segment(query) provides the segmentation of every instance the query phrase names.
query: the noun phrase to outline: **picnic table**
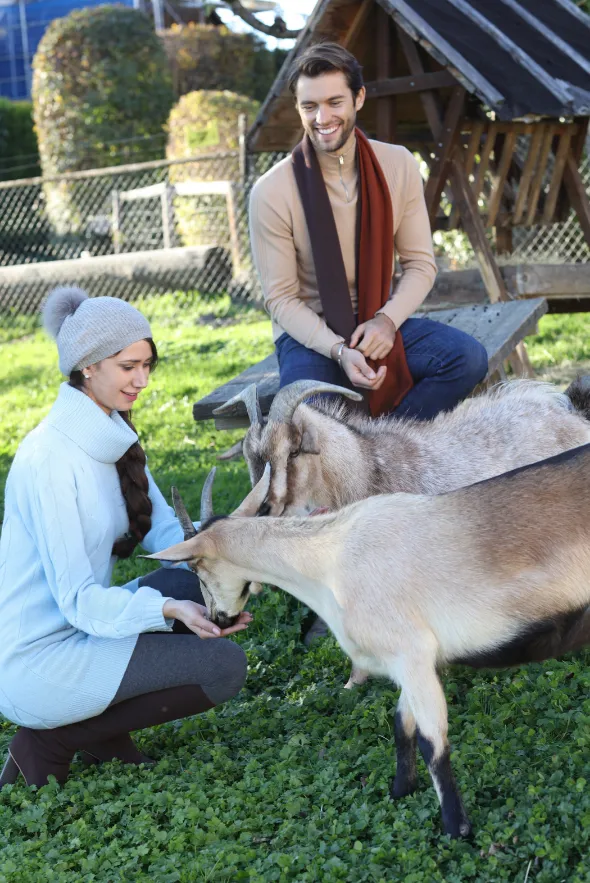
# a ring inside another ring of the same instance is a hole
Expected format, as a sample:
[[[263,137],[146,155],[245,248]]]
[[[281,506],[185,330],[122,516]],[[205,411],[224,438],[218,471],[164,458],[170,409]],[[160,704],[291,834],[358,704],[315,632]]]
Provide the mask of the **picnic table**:
[[[488,372],[484,383],[494,382],[504,377],[504,363],[526,336],[536,332],[538,320],[547,312],[548,304],[546,298],[538,298],[479,305],[465,306],[459,308],[416,313],[416,317],[424,316],[467,332],[483,344],[488,354]],[[245,406],[241,401],[236,403],[231,413],[216,415],[214,411],[251,383],[256,383],[262,414],[267,415],[273,399],[279,388],[279,375],[276,354],[273,353],[215,390],[194,404],[193,415],[196,421],[214,419],[216,429],[227,430],[250,426]]]

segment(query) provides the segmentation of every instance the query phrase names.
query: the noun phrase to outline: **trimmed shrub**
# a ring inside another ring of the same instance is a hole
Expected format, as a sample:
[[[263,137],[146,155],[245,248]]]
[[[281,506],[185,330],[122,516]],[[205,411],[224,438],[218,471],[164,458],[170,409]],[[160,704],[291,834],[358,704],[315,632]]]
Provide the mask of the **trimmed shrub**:
[[[251,33],[235,33],[223,27],[190,23],[181,27],[174,25],[160,36],[172,71],[175,92],[178,96],[199,90],[234,91],[261,101],[265,98],[287,54],[284,49],[268,50],[260,38]]]
[[[258,101],[229,91],[208,91],[204,90],[183,95],[171,112],[168,125],[167,159],[176,159],[238,149],[238,117],[243,113],[252,121],[259,109]],[[229,240],[229,230],[225,198],[218,196],[176,197],[174,203],[177,230],[183,245],[219,244],[227,247]],[[171,183],[186,181],[214,181],[219,179],[219,164],[212,159],[199,162],[181,164],[170,167],[169,177]],[[223,178],[231,180],[237,184],[239,180],[239,162],[237,156],[232,163],[225,158],[223,165]]]
[[[74,11],[51,23],[40,42],[33,64],[33,105],[42,167],[44,176],[155,158],[162,155],[165,141],[163,129],[174,99],[170,74],[164,51],[147,16],[136,10],[113,4]],[[54,230],[61,235],[80,233],[84,223],[81,188],[68,181],[45,185],[47,208]]]
[[[0,97],[0,180],[9,180],[27,177],[34,177],[40,174],[39,155],[37,139],[34,129],[32,103],[28,101],[13,101]]]

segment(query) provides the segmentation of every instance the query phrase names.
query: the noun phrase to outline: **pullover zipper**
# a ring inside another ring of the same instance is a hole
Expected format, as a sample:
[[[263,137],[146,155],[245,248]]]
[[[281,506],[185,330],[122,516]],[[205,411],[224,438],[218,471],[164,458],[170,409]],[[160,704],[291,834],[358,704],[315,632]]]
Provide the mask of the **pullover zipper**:
[[[339,166],[339,170],[340,180],[345,193],[346,201],[348,204],[350,201],[350,197],[348,189],[346,184],[344,180],[342,171],[344,162],[344,155],[340,155],[338,158]]]

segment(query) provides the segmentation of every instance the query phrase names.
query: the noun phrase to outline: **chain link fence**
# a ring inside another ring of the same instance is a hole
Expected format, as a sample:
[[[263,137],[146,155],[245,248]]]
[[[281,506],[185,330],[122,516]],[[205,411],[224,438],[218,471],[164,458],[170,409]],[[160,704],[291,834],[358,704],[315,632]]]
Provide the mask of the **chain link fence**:
[[[151,162],[68,174],[59,177],[0,183],[0,342],[27,332],[38,322],[39,307],[50,289],[57,284],[78,284],[94,295],[106,294],[131,299],[169,292],[195,293],[211,295],[229,291],[234,298],[258,301],[260,296],[250,256],[247,205],[250,191],[256,179],[282,158],[283,154],[259,154],[246,157],[237,150],[180,160]]]
[[[250,256],[247,205],[250,191],[256,179],[285,155],[274,153],[244,155],[238,150],[181,160],[158,161],[69,174],[60,177],[0,183],[0,342],[28,332],[38,323],[39,307],[49,290],[56,284],[78,284],[94,295],[107,294],[131,299],[170,292],[190,296],[191,292],[213,296],[228,291],[234,299],[258,302],[261,296]],[[514,229],[514,253],[501,262],[561,263],[590,260],[590,251],[573,211],[564,223],[543,227]],[[442,266],[449,256],[455,269],[473,264],[474,256],[465,235],[457,231],[434,237]],[[590,192],[590,158],[582,163],[583,180]]]

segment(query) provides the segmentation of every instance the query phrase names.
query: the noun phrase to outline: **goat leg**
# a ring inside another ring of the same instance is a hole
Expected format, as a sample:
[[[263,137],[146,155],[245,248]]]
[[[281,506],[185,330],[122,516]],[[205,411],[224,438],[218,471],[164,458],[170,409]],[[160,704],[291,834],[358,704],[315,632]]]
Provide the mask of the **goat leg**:
[[[406,796],[414,792],[417,786],[416,756],[417,746],[417,736],[416,721],[412,712],[407,703],[405,693],[402,691],[395,714],[394,727],[396,750],[396,775],[390,790],[391,797],[395,799]]]
[[[427,766],[440,803],[443,831],[454,838],[471,836],[472,829],[453,775],[450,759],[450,748],[447,737],[448,727],[447,707],[443,689],[437,674],[434,659],[431,665],[424,658],[420,661],[414,656],[403,660],[398,659],[392,671],[394,678],[400,685],[406,701],[416,721],[418,746]]]
[[[351,689],[357,686],[362,686],[367,680],[370,674],[366,670],[356,667],[353,662],[349,679],[343,689]]]

